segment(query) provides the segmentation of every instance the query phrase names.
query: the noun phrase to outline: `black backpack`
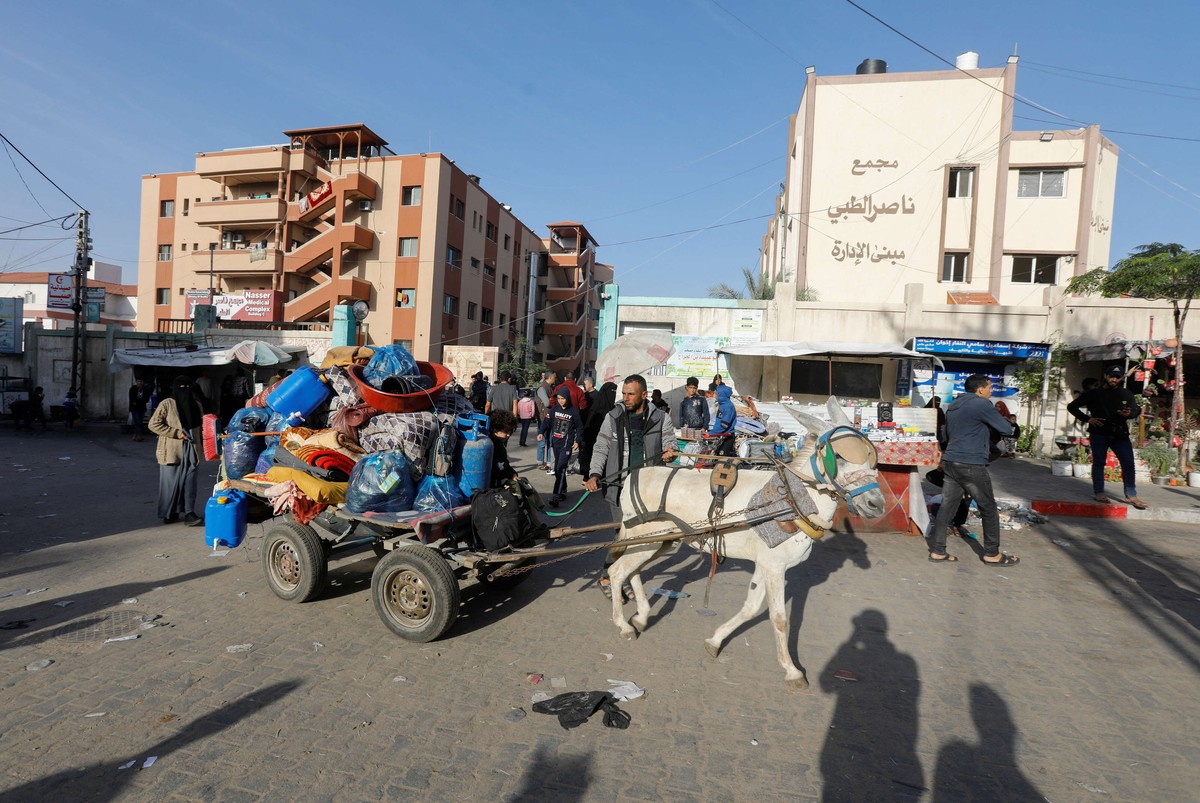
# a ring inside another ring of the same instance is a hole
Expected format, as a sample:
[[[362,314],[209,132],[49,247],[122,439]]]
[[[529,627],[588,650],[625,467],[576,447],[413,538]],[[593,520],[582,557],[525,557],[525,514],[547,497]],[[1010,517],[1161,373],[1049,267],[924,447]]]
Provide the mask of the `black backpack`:
[[[498,551],[511,546],[520,545],[547,534],[548,530],[536,515],[535,507],[538,503],[536,492],[522,479],[497,488],[478,492],[471,501],[471,516],[473,529],[478,543],[488,551]]]

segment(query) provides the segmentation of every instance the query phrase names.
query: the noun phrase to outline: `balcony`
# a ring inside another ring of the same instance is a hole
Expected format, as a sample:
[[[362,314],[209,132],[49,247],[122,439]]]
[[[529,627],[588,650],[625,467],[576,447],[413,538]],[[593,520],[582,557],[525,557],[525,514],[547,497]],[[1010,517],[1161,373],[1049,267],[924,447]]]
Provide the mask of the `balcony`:
[[[544,334],[551,336],[558,336],[571,337],[582,332],[582,320],[578,320],[571,322],[558,322],[546,321],[544,324]]]
[[[277,146],[266,148],[257,148],[197,154],[195,172],[202,177],[213,178],[224,178],[227,185],[274,180],[278,174],[288,168],[289,151]]]
[[[289,154],[288,159],[289,170],[303,173],[307,175],[315,175],[318,168],[322,163],[313,151],[306,149],[292,149]]]
[[[278,198],[215,201],[197,203],[192,206],[191,215],[197,225],[212,226],[222,225],[227,226],[262,224],[273,224],[283,219],[285,205],[283,200]]]
[[[217,250],[212,253],[212,269],[216,275],[272,275],[281,272],[283,264],[283,252],[275,248],[261,249],[244,248],[233,250]],[[198,274],[203,274],[209,271],[210,255],[207,250],[198,250],[187,253],[187,268]]]
[[[546,288],[546,297],[547,303],[567,302],[574,301],[582,292],[584,288],[582,286],[576,287],[566,287],[552,286]]]

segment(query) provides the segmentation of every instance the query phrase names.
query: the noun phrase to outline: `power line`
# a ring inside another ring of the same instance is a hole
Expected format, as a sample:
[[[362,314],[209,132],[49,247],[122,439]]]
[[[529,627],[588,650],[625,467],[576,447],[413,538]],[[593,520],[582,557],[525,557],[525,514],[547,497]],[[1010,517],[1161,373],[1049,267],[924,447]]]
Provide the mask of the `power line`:
[[[78,208],[82,210],[83,206],[51,179],[10,140],[0,131],[0,139],[14,150],[31,166],[48,182],[60,192]],[[43,209],[48,216],[50,213]]]
[[[1052,70],[1058,70],[1096,77],[1106,78],[1150,85],[1200,92],[1200,87],[1145,80],[1093,72],[1047,64],[1023,59],[1024,64],[1034,65]]]
[[[60,222],[71,218],[75,216],[72,214],[50,219],[36,223],[29,223],[24,225],[1,231],[0,230],[0,235],[8,234],[25,229],[57,222]]]

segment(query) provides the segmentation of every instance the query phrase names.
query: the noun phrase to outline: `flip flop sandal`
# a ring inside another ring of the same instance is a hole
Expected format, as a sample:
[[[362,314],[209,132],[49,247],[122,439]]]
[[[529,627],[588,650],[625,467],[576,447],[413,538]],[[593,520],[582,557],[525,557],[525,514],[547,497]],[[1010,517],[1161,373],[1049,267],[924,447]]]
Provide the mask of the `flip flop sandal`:
[[[1102,494],[1098,494],[1094,496],[1094,501],[1104,504],[1109,504],[1110,500],[1106,495]]]
[[[942,558],[934,558],[931,552],[928,558],[929,562],[938,563],[945,563],[958,562],[958,559],[955,555],[947,554]]]
[[[1133,498],[1125,498],[1126,503],[1138,510],[1144,510],[1148,508],[1148,505],[1139,499]]]
[[[1008,566],[1014,566],[1021,560],[1015,556],[1009,555],[1005,553],[1001,553],[1000,560],[996,561],[981,560],[984,564],[991,567]]]

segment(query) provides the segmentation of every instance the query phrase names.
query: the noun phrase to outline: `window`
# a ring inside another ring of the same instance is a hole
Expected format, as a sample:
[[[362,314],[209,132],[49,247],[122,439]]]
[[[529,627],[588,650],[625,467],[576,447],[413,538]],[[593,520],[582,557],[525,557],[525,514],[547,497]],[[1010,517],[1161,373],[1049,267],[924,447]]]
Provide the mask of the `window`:
[[[506,234],[503,239],[503,247],[505,251],[510,250],[511,240],[511,236]]]
[[[494,266],[484,264],[483,269],[484,276],[491,277],[493,283],[496,273]]]
[[[448,266],[456,268],[462,268],[462,251],[452,246],[447,246],[446,261]]]
[[[185,198],[184,200],[183,198],[182,216],[187,217],[189,213],[189,199]]]
[[[170,302],[170,288],[156,288],[156,299],[155,301],[156,305],[168,305]]]
[[[443,302],[443,312],[452,315],[457,315],[458,311],[458,297],[451,295],[445,295]]]
[[[971,198],[973,195],[973,188],[975,168],[951,168],[950,175],[948,198]]]
[[[502,328],[506,322],[506,316],[503,312],[499,316],[499,324]]]
[[[396,308],[412,308],[415,304],[415,288],[401,288],[396,290]]]
[[[421,205],[421,199],[422,187],[417,185],[402,187],[402,206],[417,206]]]
[[[158,247],[157,261],[168,261],[172,260],[172,244],[160,244]]]
[[[416,257],[418,254],[418,238],[414,237],[400,238],[398,257]]]
[[[501,289],[507,289],[508,285],[508,275],[501,275]]]
[[[410,353],[412,352],[413,342],[411,339],[398,339],[393,341],[393,343],[400,346]]]
[[[186,242],[185,243],[181,243],[181,250],[182,252],[186,252],[188,250],[188,246]]]
[[[174,208],[175,204],[174,200],[162,200],[160,203],[160,218],[170,218],[174,217]]]
[[[463,220],[465,216],[465,205],[463,201],[452,196],[451,195],[453,213],[458,219]]]
[[[798,359],[792,361],[790,389],[792,393],[822,396],[834,395],[855,398],[881,398],[882,364],[864,363]]]
[[[481,323],[485,325],[492,325],[493,321],[493,310],[485,307],[481,312]]]
[[[1058,258],[1054,256],[1020,255],[1022,256],[1013,256],[1012,279],[1013,283],[1025,283],[1055,285],[1057,281],[1057,270]]]
[[[494,242],[497,237],[497,226],[490,222],[486,222],[486,238]]]
[[[468,302],[467,312],[467,316],[468,320],[475,320],[477,312],[478,306],[475,302]]]
[[[1019,171],[1018,184],[1018,197],[1025,198],[1060,198],[1065,197],[1066,170],[1029,170],[1023,169]]]
[[[968,254],[964,253],[948,253],[944,254],[941,278],[941,282],[963,282],[967,281]]]
[[[471,268],[478,271],[480,267],[480,260],[477,258],[471,258],[470,260]]]

